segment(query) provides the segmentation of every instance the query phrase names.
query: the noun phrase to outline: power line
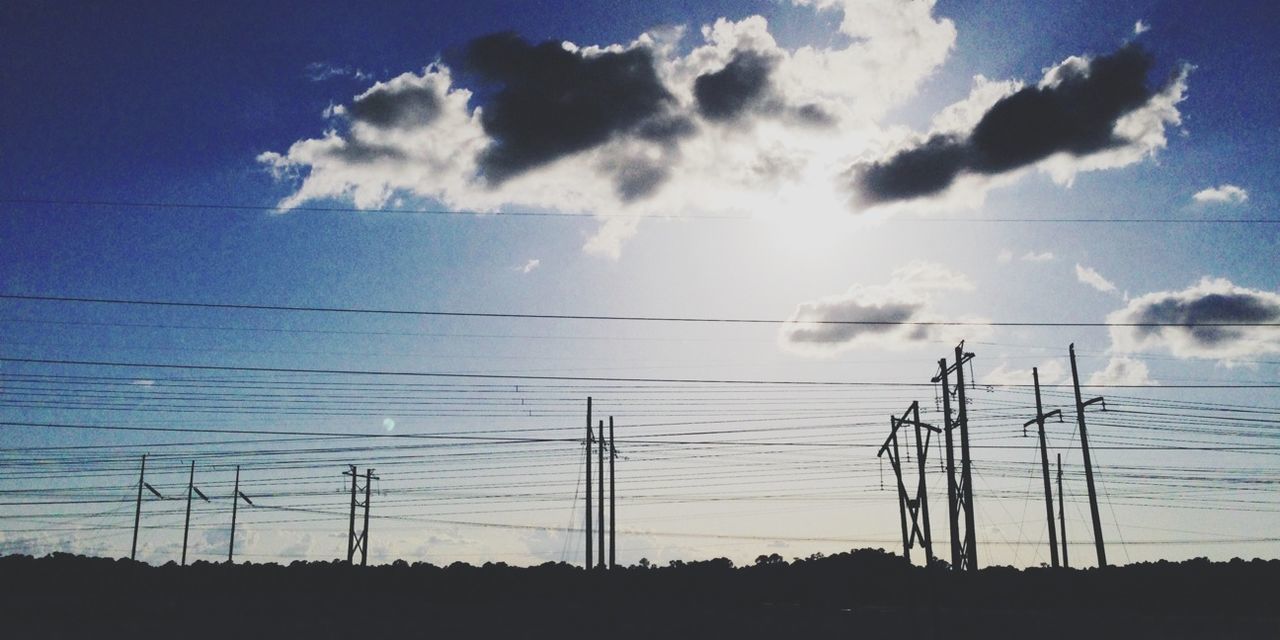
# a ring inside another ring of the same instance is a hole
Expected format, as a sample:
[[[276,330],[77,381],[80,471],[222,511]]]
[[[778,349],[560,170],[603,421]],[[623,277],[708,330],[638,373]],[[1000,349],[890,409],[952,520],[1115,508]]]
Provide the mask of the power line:
[[[1101,322],[966,321],[821,320],[802,320],[758,318],[563,314],[548,314],[493,312],[465,312],[349,307],[296,306],[292,305],[179,301],[170,300],[65,296],[0,293],[0,299],[31,301],[216,309],[411,316],[602,321],[778,325],[789,324],[873,326],[960,327],[1075,327],[1098,328],[1123,327],[1149,328],[1246,327],[1280,327],[1278,322],[1184,322],[1178,323],[1144,322],[1121,323]]]
[[[460,378],[595,382],[620,382],[642,384],[662,383],[681,384],[787,385],[804,386],[932,388],[931,383],[895,382],[730,379],[661,378],[474,373],[370,370],[241,366],[229,365],[204,365],[169,363],[154,363],[0,357],[0,362],[60,365],[155,369],[181,369],[185,370],[336,375],[426,377],[456,379]],[[1090,388],[1197,389],[1267,389],[1280,388],[1280,383],[1272,384],[1177,384],[1150,385],[1090,384]],[[1028,388],[1030,384],[983,384],[984,388]],[[1055,385],[1042,385],[1042,388],[1070,386],[1059,384]]]
[[[572,218],[595,219],[647,219],[712,220],[754,222],[762,219],[750,215],[614,213],[606,213],[522,210],[504,210],[488,211],[442,208],[403,208],[305,205],[283,208],[277,205],[262,205],[235,203],[195,202],[160,202],[87,199],[17,198],[2,198],[0,204],[100,207],[213,211],[245,211],[283,213],[296,211],[313,213],[410,214],[463,218]],[[1109,218],[1094,216],[1038,218],[992,217],[899,217],[893,221],[908,223],[1013,223],[1058,224],[1278,224],[1280,219],[1258,218],[1213,218],[1137,217]]]

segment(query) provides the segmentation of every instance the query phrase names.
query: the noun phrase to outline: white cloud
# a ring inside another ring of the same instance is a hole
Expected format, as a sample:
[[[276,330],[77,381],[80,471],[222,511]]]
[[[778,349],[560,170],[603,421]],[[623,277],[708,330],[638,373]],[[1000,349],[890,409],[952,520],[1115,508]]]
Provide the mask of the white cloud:
[[[975,383],[982,385],[1031,384],[1033,380],[1033,374],[1031,368],[1021,369],[1014,369],[1010,367],[1007,361],[1002,361],[1000,364],[979,378]],[[1039,380],[1042,385],[1056,384],[1066,379],[1064,366],[1058,360],[1046,360],[1037,367],[1039,376]]]
[[[1053,253],[1048,251],[1039,252],[1031,251],[1027,252],[1018,259],[1025,262],[1033,262],[1037,263],[1053,261],[1055,257]]]
[[[1012,261],[1013,257],[1013,252],[1008,249],[1004,249],[999,252],[996,259],[998,263],[1006,264]]]
[[[1135,22],[1133,29],[1133,34],[1136,36],[1143,34],[1151,30],[1151,26],[1140,19]]]
[[[974,285],[967,277],[936,264],[917,261],[895,270],[886,285],[854,285],[846,292],[799,304],[789,320],[779,331],[779,340],[784,349],[801,355],[830,356],[842,351],[861,346],[875,346],[894,349],[905,348],[925,341],[958,340],[975,332],[984,333],[985,327],[958,327],[921,324],[944,320],[932,307],[932,295],[939,291],[973,291]],[[972,322],[976,318],[963,318]]]
[[[1076,276],[1079,282],[1086,284],[1095,289],[1101,292],[1108,293],[1116,293],[1117,287],[1098,272],[1091,268],[1082,266],[1078,262],[1075,266]]]
[[[540,259],[530,259],[522,266],[515,268],[522,273],[527,274],[536,269],[540,266]]]
[[[432,92],[440,106],[434,117],[391,130],[354,119],[349,106],[330,109],[332,129],[315,138],[297,141],[283,152],[264,152],[258,159],[280,179],[297,182],[296,190],[279,204],[285,210],[315,199],[350,199],[358,208],[381,208],[401,195],[426,199],[457,210],[495,211],[505,207],[601,214],[599,228],[582,245],[587,253],[616,258],[644,216],[760,213],[806,210],[819,206],[844,214],[846,206],[838,173],[882,131],[878,121],[917,92],[921,84],[945,61],[957,38],[951,21],[934,17],[932,0],[901,2],[894,0],[795,0],[816,10],[844,12],[839,30],[850,39],[835,47],[807,46],[792,51],[778,47],[763,17],[716,21],[693,36],[702,39],[689,51],[678,45],[684,28],[658,28],[627,44],[564,47],[587,58],[639,48],[651,51],[660,83],[674,98],[673,112],[693,123],[693,132],[660,143],[632,133],[614,135],[599,144],[568,153],[491,185],[481,175],[483,158],[493,142],[482,123],[483,109],[471,104],[472,91],[456,85],[452,71],[440,63],[375,85],[365,93],[413,88]],[[729,126],[700,117],[693,87],[697,77],[720,71],[741,51],[753,51],[773,62],[765,108],[750,111]],[[623,198],[619,188],[629,180],[658,185],[638,198]],[[818,126],[817,121],[835,121],[835,126]]]
[[[1223,184],[1217,187],[1211,187],[1203,189],[1192,196],[1193,201],[1197,203],[1232,204],[1240,204],[1248,201],[1248,194],[1246,190],[1238,186],[1230,184]]]
[[[1121,356],[1117,356],[1110,359],[1105,369],[1093,373],[1088,380],[1089,385],[1149,385],[1156,384],[1150,377],[1148,368],[1146,364],[1133,358]]]
[[[1280,293],[1240,287],[1225,279],[1204,278],[1197,284],[1179,291],[1159,291],[1133,298],[1122,308],[1108,315],[1107,322],[1131,326],[1111,326],[1112,353],[1121,354],[1166,350],[1176,357],[1210,359],[1230,366],[1234,361],[1280,352]]]

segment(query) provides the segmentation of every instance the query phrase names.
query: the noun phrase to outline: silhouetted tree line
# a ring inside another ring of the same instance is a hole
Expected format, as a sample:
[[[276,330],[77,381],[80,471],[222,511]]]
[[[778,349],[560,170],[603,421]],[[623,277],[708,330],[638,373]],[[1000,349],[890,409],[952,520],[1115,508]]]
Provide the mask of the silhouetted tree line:
[[[655,565],[645,560],[631,567],[589,573],[577,566],[550,562],[534,567],[513,567],[502,563],[434,565],[401,561],[362,569],[338,561],[249,564],[197,563],[184,567],[60,554],[0,557],[0,612],[7,637],[347,637],[371,634],[437,638],[522,637],[642,638],[983,637],[1077,638],[1081,637],[1172,638],[1280,637],[1280,560],[1156,562],[1087,570],[988,568],[973,574],[954,574],[941,567],[922,569],[877,549],[786,560],[777,554],[761,555],[749,566],[737,567],[726,558]]]

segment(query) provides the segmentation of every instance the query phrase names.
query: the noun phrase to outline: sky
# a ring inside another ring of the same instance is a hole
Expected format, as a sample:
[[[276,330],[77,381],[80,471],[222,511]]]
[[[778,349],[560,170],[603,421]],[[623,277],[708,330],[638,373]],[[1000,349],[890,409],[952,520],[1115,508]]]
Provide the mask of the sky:
[[[262,506],[240,511],[245,560],[333,559],[346,548],[346,464],[378,468],[372,560],[537,562],[581,558],[581,435],[587,396],[619,425],[619,561],[729,557],[745,563],[766,550],[790,557],[867,545],[900,551],[891,473],[874,455],[895,416],[919,400],[926,422],[943,422],[932,377],[961,340],[975,356],[968,374],[976,467],[982,561],[1024,566],[1048,562],[1039,452],[1021,425],[1035,416],[1031,367],[1068,421],[1048,425],[1050,457],[1062,453],[1074,559],[1093,560],[1066,345],[1075,344],[1086,395],[1110,398],[1088,434],[1106,491],[1103,519],[1114,562],[1195,557],[1278,557],[1275,438],[1280,340],[1277,83],[1279,10],[1271,3],[776,0],[767,2],[506,2],[277,5],[256,3],[7,3],[0,10],[0,287],[0,489],[6,493],[2,551],[128,554],[140,455],[161,495],[185,497],[189,462],[223,496],[195,510],[196,558],[223,555],[235,465]],[[159,563],[176,557],[185,500],[153,500],[139,557]],[[947,536],[942,471],[929,467],[935,540]]]

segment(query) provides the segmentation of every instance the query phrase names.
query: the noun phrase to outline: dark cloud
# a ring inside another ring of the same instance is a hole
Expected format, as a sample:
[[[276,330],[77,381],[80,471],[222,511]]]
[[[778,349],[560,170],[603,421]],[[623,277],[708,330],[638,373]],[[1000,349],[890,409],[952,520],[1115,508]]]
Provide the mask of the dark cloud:
[[[619,198],[624,202],[630,202],[641,199],[651,194],[670,177],[670,166],[666,164],[642,161],[631,162],[618,169],[615,174],[615,185]]]
[[[410,128],[427,124],[436,118],[441,110],[440,98],[432,87],[407,85],[397,87],[390,85],[380,85],[356,99],[347,111],[353,119],[381,128]]]
[[[384,160],[395,161],[404,161],[407,157],[404,152],[398,148],[388,145],[364,142],[354,138],[343,139],[343,145],[327,150],[326,154],[349,164],[367,164]]]
[[[869,202],[891,201],[934,194],[945,190],[961,172],[996,174],[1023,167],[1060,152],[1081,156],[1126,144],[1112,133],[1118,119],[1148,102],[1154,94],[1146,85],[1146,78],[1153,59],[1137,45],[1127,45],[1114,53],[1094,59],[1085,67],[1060,66],[1057,81],[1048,86],[1027,87],[995,103],[966,137],[934,136],[921,145],[900,152],[883,161],[855,166],[853,171],[860,194]]]
[[[816,104],[807,104],[794,108],[792,112],[795,118],[799,121],[805,124],[825,127],[834,125],[837,119],[820,106]]]
[[[1273,296],[1242,290],[1231,292],[1209,292],[1196,296],[1170,294],[1164,297],[1146,298],[1129,308],[1128,316],[1129,322],[1198,325],[1191,327],[1134,327],[1137,336],[1147,336],[1165,331],[1178,331],[1201,347],[1212,348],[1244,339],[1250,334],[1249,327],[1217,327],[1204,325],[1239,323],[1280,323],[1280,305]]]
[[[847,344],[864,335],[900,332],[904,328],[901,323],[913,320],[924,308],[924,303],[899,301],[863,302],[851,296],[837,299],[803,303],[790,320],[797,324],[785,326],[783,334],[786,342],[796,345],[827,346],[834,347]],[[907,327],[907,333],[902,337],[909,341],[922,340],[928,336],[914,327]],[[814,324],[812,323],[839,322],[871,322],[884,324]]]
[[[1228,361],[1272,353],[1280,353],[1280,293],[1237,286],[1226,280],[1206,278],[1185,290],[1153,292],[1130,300],[1124,308],[1108,315],[1114,352],[1121,353],[1168,349],[1174,356]]]
[[[770,93],[770,75],[776,63],[775,59],[754,51],[738,51],[723,69],[698,76],[694,82],[694,93],[699,113],[711,121],[726,121],[735,119],[750,108],[764,100]]]
[[[465,65],[486,81],[503,87],[483,107],[481,123],[493,142],[481,158],[481,168],[487,180],[496,183],[559,158],[603,144],[618,134],[639,132],[651,141],[670,141],[690,131],[669,113],[676,101],[659,80],[650,50],[641,48],[590,55],[566,50],[558,40],[534,45],[509,32],[479,38],[469,43],[464,56]]]

